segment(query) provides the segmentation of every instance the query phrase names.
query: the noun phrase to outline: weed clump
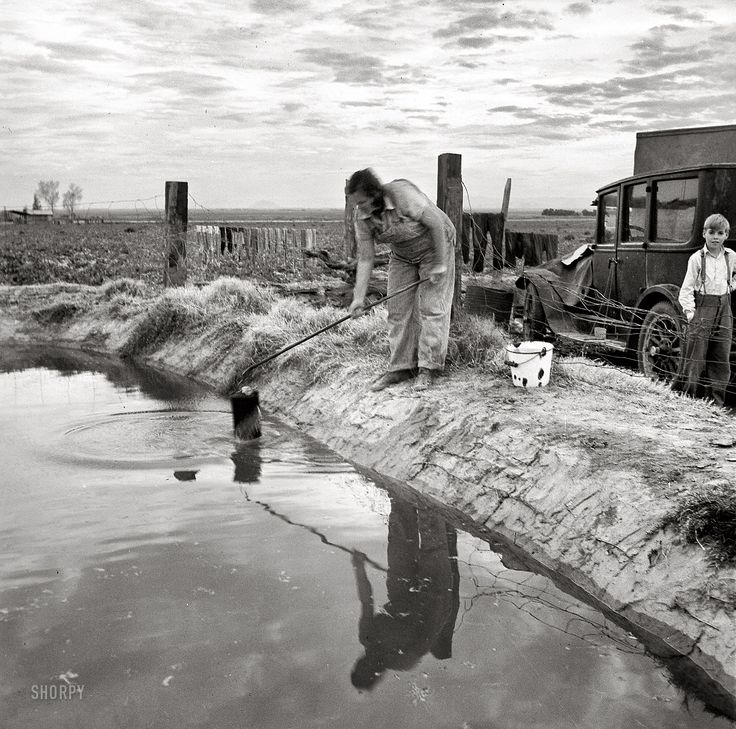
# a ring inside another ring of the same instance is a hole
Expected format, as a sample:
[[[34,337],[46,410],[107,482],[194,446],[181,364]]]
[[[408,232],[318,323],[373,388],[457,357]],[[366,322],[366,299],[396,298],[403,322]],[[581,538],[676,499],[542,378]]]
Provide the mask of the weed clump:
[[[357,359],[366,363],[377,353],[386,356],[388,348],[385,332],[385,319],[379,316],[368,315],[354,319],[349,319],[288,351],[264,366],[264,370],[270,367],[287,367],[296,369],[304,376],[314,381],[323,380],[332,372],[354,364]],[[267,315],[256,315],[251,318],[237,346],[242,356],[227,385],[228,389],[233,389],[241,384],[241,373],[252,365],[336,321],[345,316],[346,312],[330,307],[316,309],[293,300],[280,299],[272,306]]]
[[[276,299],[273,290],[267,287],[259,286],[251,282],[232,277],[222,277],[202,288],[203,304],[208,308],[228,309],[234,313],[245,315],[252,314],[263,314],[267,313]]]
[[[730,483],[714,483],[705,492],[689,494],[683,498],[674,511],[666,517],[664,525],[675,525],[682,539],[691,544],[697,544],[707,552],[709,560],[712,564],[719,565],[736,561],[736,491]]]
[[[64,323],[84,309],[77,302],[67,299],[63,299],[46,306],[37,308],[30,311],[31,315],[38,323],[43,325],[58,324]]]
[[[202,288],[186,287],[166,290],[147,310],[132,332],[121,350],[122,356],[133,356],[149,352],[174,337],[179,338],[213,324],[217,328],[221,322],[226,322],[226,332],[229,340],[235,339],[233,333],[246,326],[250,316],[266,316],[276,298],[271,289],[257,286],[250,282],[232,278],[225,278],[216,281]]]
[[[151,351],[164,342],[196,329],[206,321],[206,313],[201,305],[200,296],[193,295],[188,289],[175,289],[167,291],[156,300],[135,327],[119,352],[123,356],[133,356]]]
[[[465,366],[479,369],[492,375],[498,376],[506,374],[507,370],[505,364],[505,346],[508,342],[508,334],[491,319],[469,314],[460,317],[451,324],[447,363],[456,367]]]
[[[120,294],[135,298],[145,295],[147,290],[146,286],[142,281],[129,278],[121,278],[108,282],[100,287],[100,293],[103,298],[110,299]]]

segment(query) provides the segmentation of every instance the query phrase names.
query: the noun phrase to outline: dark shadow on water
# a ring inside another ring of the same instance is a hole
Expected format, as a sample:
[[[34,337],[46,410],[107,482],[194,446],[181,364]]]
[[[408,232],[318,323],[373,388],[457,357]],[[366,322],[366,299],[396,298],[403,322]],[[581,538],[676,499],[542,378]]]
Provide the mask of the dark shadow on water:
[[[67,377],[83,373],[91,372],[102,374],[111,384],[123,389],[138,389],[150,398],[163,401],[190,400],[194,397],[211,394],[211,389],[183,377],[161,372],[147,366],[140,365],[134,362],[77,349],[68,349],[39,345],[21,347],[8,347],[0,349],[0,372],[11,372],[34,368],[48,369]]]

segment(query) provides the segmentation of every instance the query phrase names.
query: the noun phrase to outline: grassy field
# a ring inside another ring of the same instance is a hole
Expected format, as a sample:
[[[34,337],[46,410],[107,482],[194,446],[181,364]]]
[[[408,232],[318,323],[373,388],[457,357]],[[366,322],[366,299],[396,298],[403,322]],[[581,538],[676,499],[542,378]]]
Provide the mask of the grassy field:
[[[134,223],[116,222],[85,224],[0,224],[0,284],[14,284],[19,285],[60,282],[99,285],[118,278],[133,278],[155,286],[162,283],[165,254],[164,226],[160,223]],[[543,217],[510,219],[507,228],[512,231],[557,234],[560,242],[559,253],[563,255],[584,243],[593,241],[595,219],[579,217],[563,218]],[[289,224],[280,221],[280,227],[314,228],[317,232],[316,250],[325,251],[331,260],[345,260],[344,223],[337,221],[309,221]],[[242,276],[244,272],[237,261],[221,260],[214,266],[204,267],[194,244],[194,234],[190,232],[188,244],[190,278],[195,281],[210,281],[223,275]],[[275,267],[257,277],[264,280],[287,281],[313,277],[319,266],[312,260],[308,266],[299,262]]]

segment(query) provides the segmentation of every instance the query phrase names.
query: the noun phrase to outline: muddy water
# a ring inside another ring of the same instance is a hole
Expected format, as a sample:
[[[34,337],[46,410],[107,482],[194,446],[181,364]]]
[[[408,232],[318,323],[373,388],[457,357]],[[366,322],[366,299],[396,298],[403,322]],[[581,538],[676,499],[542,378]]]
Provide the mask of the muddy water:
[[[668,668],[651,657],[637,639],[583,603],[451,524],[419,498],[374,481],[308,439],[267,418],[260,441],[243,445],[232,441],[229,402],[185,382],[103,360],[57,352],[6,350],[0,358],[0,441],[3,451],[0,527],[0,725],[13,728],[234,727],[286,729],[290,727],[629,728],[727,727],[733,724],[708,712],[699,699],[675,686]]]

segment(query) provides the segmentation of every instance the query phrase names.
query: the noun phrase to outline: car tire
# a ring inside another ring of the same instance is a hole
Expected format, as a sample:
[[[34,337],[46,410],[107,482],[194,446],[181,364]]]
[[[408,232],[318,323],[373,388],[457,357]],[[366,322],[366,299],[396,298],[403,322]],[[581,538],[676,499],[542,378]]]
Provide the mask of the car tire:
[[[647,312],[640,329],[637,348],[638,367],[641,372],[651,378],[667,382],[674,387],[680,383],[684,371],[686,331],[685,320],[670,302],[662,301],[657,303]]]

